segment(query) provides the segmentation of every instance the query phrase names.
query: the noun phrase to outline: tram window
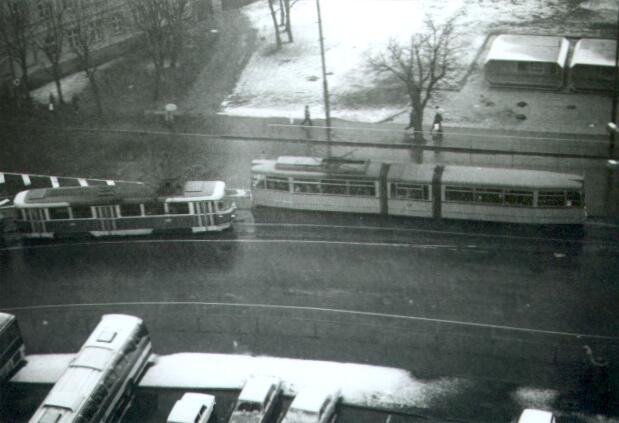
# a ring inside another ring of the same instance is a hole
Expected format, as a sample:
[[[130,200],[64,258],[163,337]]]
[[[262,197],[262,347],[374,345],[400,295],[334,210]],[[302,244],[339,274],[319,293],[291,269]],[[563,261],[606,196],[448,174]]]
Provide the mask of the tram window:
[[[320,184],[316,181],[310,181],[297,180],[293,181],[294,192],[309,193],[320,193]]]
[[[189,204],[187,203],[168,203],[168,213],[171,214],[177,215],[178,214],[189,214]]]
[[[69,211],[68,207],[60,207],[56,208],[51,208],[49,209],[49,213],[50,219],[54,220],[65,219],[69,219]]]
[[[266,187],[270,190],[289,191],[289,186],[288,179],[286,178],[267,178],[266,183]]]
[[[582,202],[581,193],[576,191],[569,191],[568,193],[567,191],[567,196],[568,206],[577,207],[578,207],[582,206]]]
[[[52,187],[52,185],[50,177],[35,176],[31,176],[30,179],[31,184],[28,189],[43,188],[47,188]]]
[[[88,206],[73,206],[72,209],[73,218],[76,219],[88,219],[93,217],[91,208]]]
[[[346,194],[347,190],[346,181],[338,180],[322,180],[321,182],[322,192],[328,194]]]
[[[223,200],[225,201],[220,201],[216,202],[216,207],[217,211],[224,211],[230,209],[232,206],[230,201],[227,201]]]
[[[503,202],[503,194],[502,190],[494,189],[475,189],[475,197],[477,202],[485,203],[502,204]]]
[[[540,191],[538,195],[538,207],[561,207],[565,206],[565,193],[561,191],[560,192],[552,191]]]
[[[512,206],[533,206],[533,193],[529,191],[507,191],[505,195],[505,203]]]
[[[375,187],[373,181],[350,181],[349,191],[350,195],[361,196],[375,196]]]
[[[254,188],[261,189],[265,189],[266,187],[266,177],[263,175],[253,175],[252,180],[252,185]]]
[[[427,185],[414,184],[398,183],[391,184],[391,194],[392,198],[398,199],[411,200],[427,200],[429,197],[429,191]]]
[[[141,210],[140,204],[121,204],[120,206],[120,210],[121,216],[125,217],[136,216],[141,216],[142,213]]]
[[[463,202],[474,202],[473,188],[458,187],[450,186],[446,186],[445,191],[445,195],[446,201]]]
[[[145,215],[149,216],[152,215],[161,215],[165,214],[164,206],[163,203],[153,202],[155,203],[145,203],[144,206],[145,211]]]

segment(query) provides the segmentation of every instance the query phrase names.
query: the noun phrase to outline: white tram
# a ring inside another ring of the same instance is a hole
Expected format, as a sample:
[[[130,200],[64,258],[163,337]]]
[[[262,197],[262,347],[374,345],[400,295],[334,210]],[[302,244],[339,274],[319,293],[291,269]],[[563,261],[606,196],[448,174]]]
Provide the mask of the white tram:
[[[435,218],[478,220],[511,223],[542,224],[582,224],[586,217],[584,202],[584,178],[577,175],[545,171],[426,164],[400,163],[391,164],[366,160],[330,159],[308,157],[282,156],[275,160],[253,160],[252,165],[252,193],[254,205],[307,210],[347,212]]]
[[[89,233],[95,236],[120,235],[139,235],[150,234],[154,231],[189,228],[193,232],[220,231],[231,227],[235,216],[236,206],[231,199],[235,194],[236,190],[227,190],[223,181],[190,181],[171,195],[160,195],[143,185],[86,186],[78,187],[35,189],[18,193],[13,202],[19,214],[17,223],[26,236],[32,238],[52,238],[57,234]]]
[[[30,423],[45,423],[49,422],[60,423],[106,423],[119,421],[130,404],[134,388],[145,371],[152,350],[150,338],[142,320],[136,317],[125,315],[110,314],[104,315],[97,326],[31,418]]]
[[[8,379],[21,365],[25,363],[25,348],[16,317],[13,315],[5,313],[0,313],[0,385]]]

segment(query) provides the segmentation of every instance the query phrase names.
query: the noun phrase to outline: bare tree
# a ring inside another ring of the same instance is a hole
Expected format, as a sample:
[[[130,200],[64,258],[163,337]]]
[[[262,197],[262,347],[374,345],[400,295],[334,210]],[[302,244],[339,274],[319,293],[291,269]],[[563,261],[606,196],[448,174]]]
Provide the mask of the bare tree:
[[[102,28],[104,11],[101,4],[103,2],[87,0],[71,0],[67,2],[68,30],[68,38],[70,49],[76,56],[82,70],[88,78],[94,97],[98,113],[102,114],[103,110],[98,82],[96,78],[98,67],[92,55],[103,36]]]
[[[154,100],[158,100],[160,95],[161,82],[162,80],[169,37],[169,33],[167,17],[168,13],[168,0],[129,0],[129,4],[136,28],[143,33],[147,51],[153,63],[154,69]]]
[[[412,36],[409,45],[403,45],[392,39],[386,47],[386,51],[369,59],[369,64],[377,74],[387,73],[394,76],[403,83],[411,103],[412,111],[408,127],[414,128],[416,140],[422,137],[422,128],[424,109],[435,92],[440,81],[453,75],[454,71],[458,69],[458,56],[462,49],[456,39],[456,28],[455,24],[459,14],[457,14],[439,25],[430,15],[425,17],[423,31]]]
[[[292,43],[293,41],[293,37],[291,28],[290,1],[291,0],[283,0],[285,13],[285,30],[288,36],[288,42]]]
[[[274,27],[276,41],[277,49],[280,49],[282,44],[280,35],[279,30],[276,13],[274,8],[273,3],[274,0],[268,0],[268,3]]]
[[[167,22],[169,51],[170,67],[175,68],[184,44],[185,30],[185,26],[184,24],[187,18],[189,0],[168,0],[164,12]]]
[[[28,59],[28,53],[31,46],[31,12],[29,6],[29,2],[22,0],[3,0],[0,4],[0,31],[11,62],[17,61],[21,71],[21,86],[25,97],[29,96]]]
[[[55,82],[59,103],[64,104],[64,99],[60,82],[61,78],[61,74],[60,63],[63,52],[64,38],[66,31],[65,18],[66,2],[51,0],[42,0],[39,4],[39,8],[44,11],[39,26],[38,24],[39,32],[32,37],[37,48],[44,54],[50,66],[46,69],[50,74]]]

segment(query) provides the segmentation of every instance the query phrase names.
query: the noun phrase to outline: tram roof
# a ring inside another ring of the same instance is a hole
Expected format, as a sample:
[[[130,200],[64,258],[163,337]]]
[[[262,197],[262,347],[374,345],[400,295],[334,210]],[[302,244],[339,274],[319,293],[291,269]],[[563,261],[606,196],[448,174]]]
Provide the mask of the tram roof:
[[[433,175],[436,165],[424,165],[401,163],[395,163],[390,166],[388,174],[388,179],[393,180],[411,181],[420,182],[431,182],[433,178]]]
[[[223,197],[225,192],[225,183],[221,181],[188,181],[182,186],[175,187],[174,191],[167,195],[160,195],[153,189],[143,185],[126,185],[44,188],[24,191],[17,194],[14,200],[15,207],[30,208],[45,206],[50,207],[57,207],[81,205],[103,205],[136,203],[157,201],[174,202],[199,201],[215,200]]]
[[[488,186],[522,188],[537,189],[583,189],[583,177],[578,175],[546,171],[515,169],[480,167],[458,166],[445,166],[442,178],[442,183],[456,185],[464,183],[481,186]]]
[[[377,178],[380,173],[381,163],[375,163],[368,160],[360,160],[336,158],[323,158],[300,156],[281,156],[274,160],[254,160],[252,163],[252,172],[258,173],[289,176],[328,177],[358,178],[365,177]]]

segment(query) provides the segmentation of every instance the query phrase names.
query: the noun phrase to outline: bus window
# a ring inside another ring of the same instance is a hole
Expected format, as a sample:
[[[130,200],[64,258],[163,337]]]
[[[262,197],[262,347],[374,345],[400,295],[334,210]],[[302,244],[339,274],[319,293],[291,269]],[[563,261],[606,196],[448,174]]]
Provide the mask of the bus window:
[[[154,215],[164,215],[165,211],[163,203],[155,202],[151,202],[153,203],[145,203],[144,206],[145,215],[149,216]]]
[[[176,215],[181,214],[189,214],[189,204],[187,203],[168,203],[168,214],[172,214]]]
[[[68,207],[59,207],[55,208],[49,208],[49,216],[51,220],[68,219],[69,219],[69,211]]]
[[[263,175],[253,175],[252,180],[252,187],[254,188],[261,189],[265,189],[266,187],[266,177]]]
[[[538,194],[538,207],[562,207],[566,205],[565,193],[562,191],[540,191]]]
[[[505,203],[512,206],[533,206],[533,192],[527,191],[507,191],[505,194]]]
[[[294,192],[309,193],[320,193],[320,186],[318,181],[310,180],[294,180],[293,182]]]
[[[120,213],[122,217],[139,216],[143,215],[142,214],[140,204],[121,204],[120,207]]]
[[[266,181],[266,185],[267,189],[271,190],[288,191],[289,191],[289,185],[288,180],[287,178],[283,178],[269,177]]]
[[[347,190],[346,181],[340,180],[326,179],[321,181],[322,192],[328,194],[347,194]]]
[[[463,202],[473,202],[474,200],[473,189],[471,188],[451,186],[445,186],[445,197],[446,201]]]
[[[476,202],[498,204],[503,204],[503,194],[502,190],[498,189],[475,189],[475,194]]]
[[[75,206],[71,208],[72,210],[72,214],[74,219],[86,219],[93,218],[92,211],[90,207],[88,206]]]
[[[582,200],[581,193],[576,191],[568,191],[567,194],[567,205],[573,207],[581,207],[582,205]]]

